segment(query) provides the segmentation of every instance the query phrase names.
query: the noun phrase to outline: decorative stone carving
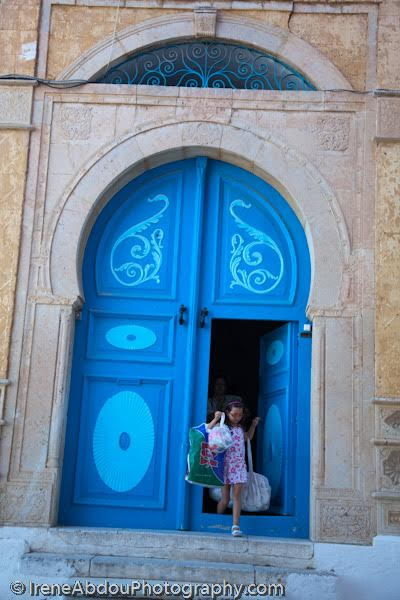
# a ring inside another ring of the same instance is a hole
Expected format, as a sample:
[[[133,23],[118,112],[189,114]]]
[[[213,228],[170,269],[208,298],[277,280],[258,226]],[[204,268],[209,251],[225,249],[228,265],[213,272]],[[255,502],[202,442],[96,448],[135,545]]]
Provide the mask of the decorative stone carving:
[[[193,123],[183,130],[182,137],[183,142],[186,143],[191,142],[196,145],[213,146],[220,143],[222,132],[220,127],[210,123]]]
[[[320,147],[325,150],[339,151],[343,151],[347,149],[349,145],[349,119],[345,117],[340,117],[324,116],[318,118],[317,123],[312,129],[318,140]]]
[[[400,511],[388,511],[388,521],[390,525],[400,525]]]
[[[364,504],[351,504],[347,502],[333,502],[327,501],[320,503],[320,527],[321,539],[328,540],[342,541],[346,542],[365,541],[370,538],[371,524],[371,510],[369,506]]]
[[[379,501],[377,506],[378,510],[377,513],[379,526],[377,530],[383,534],[396,535],[400,535],[400,520],[399,499],[384,499]]]
[[[380,406],[377,411],[377,427],[378,437],[383,438],[400,439],[400,409],[393,406]]]
[[[176,111],[177,118],[184,120],[197,120],[216,121],[228,123],[230,119],[232,110],[229,105],[223,106],[218,106],[213,102],[209,102],[202,100],[193,100],[189,103],[178,104]]]
[[[400,410],[398,410],[393,413],[390,414],[384,419],[384,423],[390,427],[390,428],[395,430],[400,429]]]
[[[379,98],[377,137],[391,139],[396,138],[400,138],[400,98]]]
[[[90,138],[92,115],[92,108],[84,105],[79,106],[63,105],[61,109],[61,126],[64,133],[64,137],[69,140],[84,140]]]
[[[6,88],[0,87],[0,124],[25,124],[29,126],[31,109],[32,88],[24,88],[17,90],[14,85],[12,88]]]
[[[51,491],[47,484],[21,483],[13,483],[3,484],[0,488],[0,494],[2,498],[0,505],[0,522],[4,524],[9,524],[44,525],[48,519],[49,510]]]
[[[383,468],[383,472],[384,476],[390,480],[393,486],[398,487],[400,486],[400,450],[392,450],[388,456],[382,462]]]
[[[216,23],[217,9],[213,8],[210,6],[198,6],[194,11],[194,21],[195,37],[215,37]]]

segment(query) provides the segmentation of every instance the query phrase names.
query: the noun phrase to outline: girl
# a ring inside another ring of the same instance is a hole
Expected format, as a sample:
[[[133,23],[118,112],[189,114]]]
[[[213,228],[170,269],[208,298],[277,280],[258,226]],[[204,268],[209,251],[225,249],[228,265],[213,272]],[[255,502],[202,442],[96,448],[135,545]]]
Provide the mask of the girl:
[[[225,408],[226,422],[231,430],[233,440],[233,444],[226,452],[224,466],[224,480],[225,484],[222,489],[222,496],[217,506],[217,514],[223,514],[229,504],[231,484],[233,487],[233,516],[232,535],[236,537],[244,535],[239,526],[239,521],[241,509],[241,495],[243,484],[247,482],[247,472],[245,460],[245,448],[244,441],[253,438],[255,430],[259,421],[259,417],[254,418],[248,431],[244,432],[242,424],[244,413],[244,406],[242,402],[235,400],[228,403]],[[223,413],[216,410],[214,418],[207,426],[210,429],[216,425],[220,419]]]

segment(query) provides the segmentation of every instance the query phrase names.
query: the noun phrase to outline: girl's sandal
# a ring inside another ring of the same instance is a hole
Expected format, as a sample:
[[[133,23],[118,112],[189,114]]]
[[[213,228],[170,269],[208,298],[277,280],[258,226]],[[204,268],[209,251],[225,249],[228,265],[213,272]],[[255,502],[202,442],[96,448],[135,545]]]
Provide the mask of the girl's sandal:
[[[232,536],[236,537],[240,537],[243,536],[243,532],[241,531],[239,526],[237,525],[233,525],[231,529]]]

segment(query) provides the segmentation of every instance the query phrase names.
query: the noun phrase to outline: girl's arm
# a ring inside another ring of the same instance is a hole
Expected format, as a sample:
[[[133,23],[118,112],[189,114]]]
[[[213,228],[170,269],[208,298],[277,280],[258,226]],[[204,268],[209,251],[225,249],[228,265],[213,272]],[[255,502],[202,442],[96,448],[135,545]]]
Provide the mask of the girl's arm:
[[[213,419],[210,423],[206,424],[206,426],[208,429],[212,429],[218,422],[223,414],[222,411],[216,411]]]
[[[252,440],[253,436],[254,436],[255,430],[258,424],[260,419],[259,417],[255,417],[253,420],[251,425],[249,429],[245,434],[244,436],[246,441],[249,439],[250,440]]]

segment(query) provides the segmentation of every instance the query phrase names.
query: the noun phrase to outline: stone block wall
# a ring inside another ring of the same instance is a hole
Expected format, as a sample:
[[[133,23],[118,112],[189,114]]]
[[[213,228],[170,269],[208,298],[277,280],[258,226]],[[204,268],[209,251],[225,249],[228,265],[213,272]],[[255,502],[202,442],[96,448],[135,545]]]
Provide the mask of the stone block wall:
[[[2,225],[0,237],[0,379],[7,380],[10,338],[14,307],[14,300],[20,240],[20,236],[29,146],[29,133],[32,98],[32,89],[19,85],[3,85],[0,79],[0,187],[1,191],[0,202],[0,221]],[[33,76],[35,72],[40,6],[40,0],[14,0],[0,4],[0,45],[2,49],[0,56],[0,75],[17,73]],[[0,399],[3,394],[0,388]]]

